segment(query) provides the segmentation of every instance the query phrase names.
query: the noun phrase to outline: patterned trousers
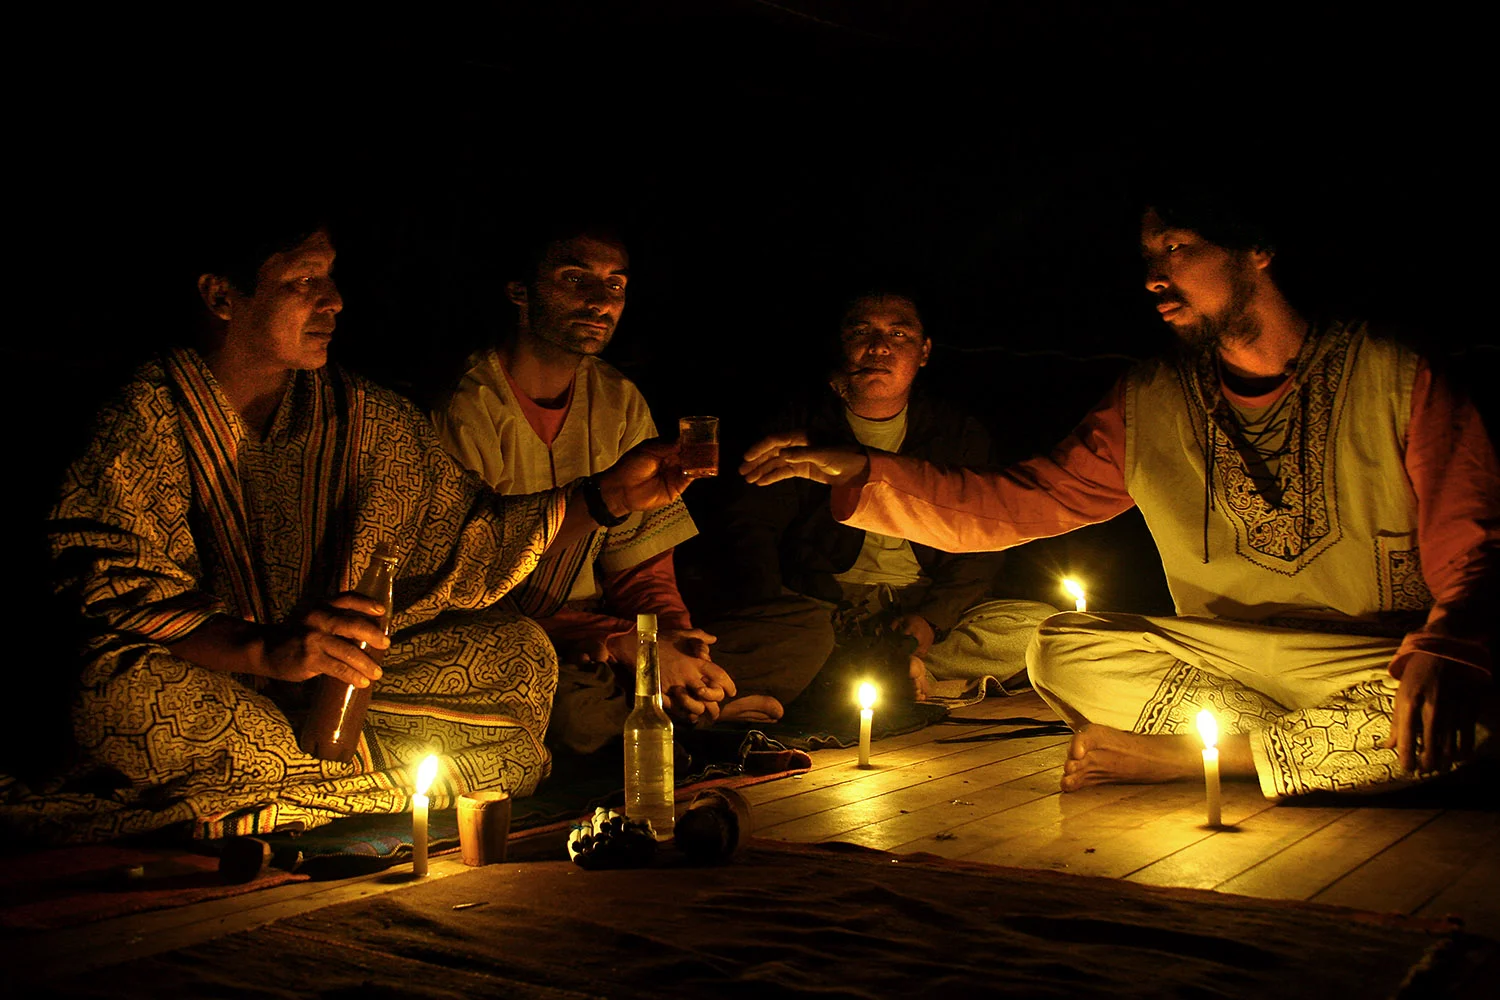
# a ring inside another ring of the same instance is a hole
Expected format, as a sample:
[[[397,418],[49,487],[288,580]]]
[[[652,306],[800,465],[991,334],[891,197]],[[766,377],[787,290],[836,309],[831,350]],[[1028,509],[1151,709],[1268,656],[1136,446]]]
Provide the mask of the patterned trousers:
[[[551,767],[543,741],[557,680],[557,659],[544,633],[531,620],[495,607],[479,612],[451,613],[397,634],[385,658],[354,760],[346,764],[315,759],[300,751],[293,726],[275,702],[232,678],[169,655],[162,647],[140,643],[92,664],[75,711],[75,731],[87,760],[88,791],[73,787],[7,804],[4,820],[50,840],[88,841],[191,822],[195,836],[208,837],[313,827],[353,814],[394,814],[410,810],[415,763],[428,753],[440,754],[439,776],[429,792],[434,810],[452,806],[459,794],[477,788],[502,788],[516,795],[529,795]]]
[[[1263,794],[1273,799],[1316,791],[1385,791],[1417,780],[1401,768],[1395,751],[1379,748],[1390,732],[1397,682],[1387,671],[1399,639],[1294,629],[1216,619],[1065,612],[1043,622],[1026,655],[1033,686],[1074,730],[1091,722],[1145,734],[1196,734],[1195,715],[1205,707],[1215,714],[1221,735],[1248,735]]]

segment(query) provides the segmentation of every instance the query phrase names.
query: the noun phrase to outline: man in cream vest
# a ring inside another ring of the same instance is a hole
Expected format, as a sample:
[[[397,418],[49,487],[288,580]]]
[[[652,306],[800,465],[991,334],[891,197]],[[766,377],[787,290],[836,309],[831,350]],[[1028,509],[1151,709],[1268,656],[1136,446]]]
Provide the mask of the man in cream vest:
[[[1188,197],[1156,204],[1144,214],[1141,235],[1147,288],[1181,345],[1176,357],[1140,364],[1053,452],[994,475],[928,465],[875,451],[810,448],[796,434],[768,439],[752,448],[742,469],[751,482],[771,483],[795,474],[831,484],[833,513],[847,523],[951,551],[998,549],[1065,532],[1139,506],[1158,546],[1178,614],[1168,617],[1068,612],[1044,622],[1027,655],[1032,683],[1075,731],[1062,784],[1069,791],[1100,783],[1170,781],[1202,773],[1195,717],[1202,708],[1217,716],[1224,773],[1258,778],[1266,796],[1387,787],[1444,770],[1471,754],[1490,693],[1490,634],[1500,534],[1500,470],[1480,417],[1423,358],[1353,322],[1310,322],[1286,299],[1273,275],[1274,245],[1263,230],[1220,198]]]
[[[516,310],[516,327],[470,359],[469,369],[433,417],[441,443],[456,458],[501,494],[532,494],[611,468],[619,456],[658,434],[648,404],[634,383],[598,356],[609,345],[625,306],[630,257],[618,232],[588,220],[563,219],[534,231],[504,290]],[[761,690],[738,691],[736,681],[758,664],[715,653],[716,636],[694,626],[676,584],[673,549],[698,533],[686,508],[679,500],[653,511],[614,518],[564,549],[550,551],[510,595],[518,609],[542,626],[558,651],[560,671],[548,741],[554,746],[588,754],[619,738],[630,707],[637,645],[636,614],[652,613],[658,616],[662,688],[670,711],[684,719],[774,721],[783,707]]]

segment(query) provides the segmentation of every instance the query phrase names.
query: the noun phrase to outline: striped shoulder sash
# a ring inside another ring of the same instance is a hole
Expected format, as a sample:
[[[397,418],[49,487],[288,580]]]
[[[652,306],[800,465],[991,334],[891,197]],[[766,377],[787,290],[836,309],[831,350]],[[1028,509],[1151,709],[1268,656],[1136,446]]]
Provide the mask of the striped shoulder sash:
[[[237,460],[248,431],[199,354],[187,349],[174,349],[162,359],[181,408],[181,424],[196,509],[208,533],[217,563],[236,611],[246,618],[266,623],[271,600],[253,547]],[[307,435],[303,461],[302,516],[314,530],[305,533],[301,578],[307,578],[331,530],[334,544],[326,551],[340,562],[342,589],[352,588],[349,545],[355,505],[358,465],[362,445],[364,390],[354,379],[331,367],[298,375],[310,379],[305,397],[307,412],[297,415],[297,432]]]

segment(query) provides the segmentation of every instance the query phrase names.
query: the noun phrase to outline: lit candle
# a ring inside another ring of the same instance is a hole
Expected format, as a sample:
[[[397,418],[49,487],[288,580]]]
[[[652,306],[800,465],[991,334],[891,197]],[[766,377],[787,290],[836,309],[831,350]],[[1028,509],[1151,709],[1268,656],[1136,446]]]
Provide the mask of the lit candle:
[[[862,768],[870,768],[870,749],[873,712],[873,705],[876,698],[876,689],[871,683],[862,683],[858,690],[858,700],[861,708],[860,715],[860,732],[858,766]]]
[[[415,793],[413,797],[413,874],[419,877],[428,875],[428,825],[429,803],[427,792],[436,775],[439,759],[434,755],[428,755],[420,764],[416,776]]]
[[[1212,827],[1219,827],[1221,823],[1221,791],[1220,784],[1219,751],[1216,746],[1217,736],[1217,727],[1215,717],[1206,708],[1197,714],[1197,727],[1205,745],[1202,752],[1207,794],[1207,824]]]
[[[1080,612],[1086,612],[1087,604],[1083,587],[1076,579],[1069,577],[1061,581],[1063,589],[1075,599],[1075,611]]]

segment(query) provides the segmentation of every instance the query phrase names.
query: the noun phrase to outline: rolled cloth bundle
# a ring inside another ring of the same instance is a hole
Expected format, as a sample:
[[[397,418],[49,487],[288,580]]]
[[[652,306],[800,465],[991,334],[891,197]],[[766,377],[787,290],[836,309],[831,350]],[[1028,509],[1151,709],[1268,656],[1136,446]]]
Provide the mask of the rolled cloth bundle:
[[[691,860],[702,863],[728,862],[753,829],[749,803],[735,790],[726,787],[706,790],[697,795],[676,825],[675,840],[677,848]]]

